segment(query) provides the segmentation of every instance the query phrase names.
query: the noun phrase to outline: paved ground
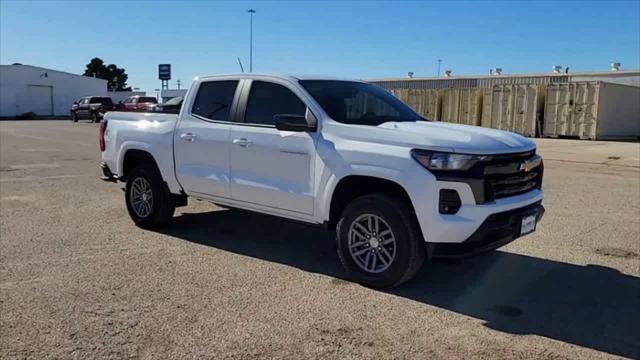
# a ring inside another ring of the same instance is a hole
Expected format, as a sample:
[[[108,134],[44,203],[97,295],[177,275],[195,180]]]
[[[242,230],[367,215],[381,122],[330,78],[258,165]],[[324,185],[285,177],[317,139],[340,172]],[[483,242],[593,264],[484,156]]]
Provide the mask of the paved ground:
[[[545,191],[547,212],[536,233],[515,242],[492,254],[456,262],[436,261],[425,266],[415,280],[390,293],[376,291],[343,280],[331,235],[316,229],[263,216],[230,211],[197,201],[179,210],[174,223],[161,232],[144,231],[133,226],[126,213],[122,192],[115,186],[98,180],[97,125],[84,123],[27,121],[23,122],[0,122],[0,359],[91,358],[145,358],[168,359],[197,358],[341,358],[361,359],[576,358],[640,358],[640,143],[540,140],[540,151],[546,159]]]

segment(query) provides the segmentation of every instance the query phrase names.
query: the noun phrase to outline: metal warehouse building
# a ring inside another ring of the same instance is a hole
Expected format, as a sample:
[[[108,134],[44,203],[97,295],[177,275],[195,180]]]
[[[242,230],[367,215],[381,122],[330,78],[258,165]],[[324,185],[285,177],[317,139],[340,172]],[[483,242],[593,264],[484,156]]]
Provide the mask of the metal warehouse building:
[[[444,77],[420,78],[372,79],[368,81],[384,88],[406,103],[424,117],[431,120],[487,127],[516,132],[525,136],[566,137],[585,139],[615,139],[640,137],[640,70],[620,71],[619,64],[613,63],[612,71],[571,73],[559,71],[560,67],[555,67],[554,72],[543,74],[525,74],[503,75],[500,70],[488,76],[450,76],[449,70]]]
[[[69,114],[69,110],[73,102],[84,96],[107,94],[107,81],[105,80],[49,69],[28,65],[14,64],[16,65],[0,65],[0,117],[14,117],[31,112],[39,116],[63,116]]]
[[[389,90],[400,89],[433,89],[456,88],[487,88],[497,85],[521,85],[519,84],[545,85],[556,83],[581,82],[588,81],[600,81],[640,87],[640,70],[620,70],[614,71],[562,73],[503,74],[474,76],[453,76],[400,78],[372,79],[366,80]]]

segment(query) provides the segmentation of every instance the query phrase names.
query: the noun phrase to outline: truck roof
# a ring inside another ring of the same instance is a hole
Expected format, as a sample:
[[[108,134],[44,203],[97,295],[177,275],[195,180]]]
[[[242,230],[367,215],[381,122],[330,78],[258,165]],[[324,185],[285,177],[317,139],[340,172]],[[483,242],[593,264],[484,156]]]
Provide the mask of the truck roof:
[[[227,74],[210,75],[197,78],[202,79],[211,79],[223,77],[234,78],[273,78],[282,79],[294,82],[300,80],[326,80],[349,81],[353,81],[362,82],[363,80],[358,79],[354,79],[335,77],[320,75],[291,74],[261,73],[231,73]]]

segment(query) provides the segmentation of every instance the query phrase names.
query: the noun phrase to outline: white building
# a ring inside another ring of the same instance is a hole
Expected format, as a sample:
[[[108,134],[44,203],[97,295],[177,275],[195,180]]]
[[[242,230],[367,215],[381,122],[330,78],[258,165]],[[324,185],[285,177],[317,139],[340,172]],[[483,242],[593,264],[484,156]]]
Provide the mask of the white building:
[[[163,103],[175,97],[183,97],[186,95],[187,89],[162,89],[160,95]]]
[[[100,79],[49,69],[28,65],[0,65],[0,117],[14,117],[31,112],[39,116],[63,116],[69,114],[69,110],[73,102],[84,96],[107,96],[107,80]]]

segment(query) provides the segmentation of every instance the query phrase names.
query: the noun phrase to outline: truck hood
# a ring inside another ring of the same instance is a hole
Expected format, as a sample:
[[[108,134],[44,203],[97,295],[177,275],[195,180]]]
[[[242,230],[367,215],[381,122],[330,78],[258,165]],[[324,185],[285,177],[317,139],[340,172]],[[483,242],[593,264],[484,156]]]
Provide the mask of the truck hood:
[[[439,151],[443,151],[472,154],[494,154],[522,152],[535,149],[535,143],[520,135],[505,131],[475,126],[427,121],[418,121],[416,122],[389,122],[376,126],[349,125],[334,123],[328,126],[331,132],[343,138],[359,141],[385,144]]]

